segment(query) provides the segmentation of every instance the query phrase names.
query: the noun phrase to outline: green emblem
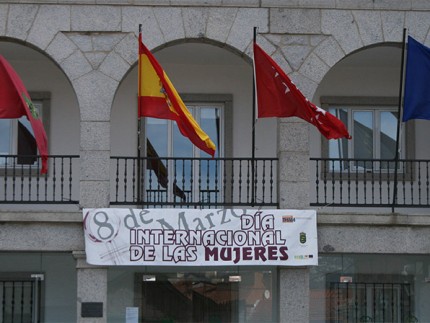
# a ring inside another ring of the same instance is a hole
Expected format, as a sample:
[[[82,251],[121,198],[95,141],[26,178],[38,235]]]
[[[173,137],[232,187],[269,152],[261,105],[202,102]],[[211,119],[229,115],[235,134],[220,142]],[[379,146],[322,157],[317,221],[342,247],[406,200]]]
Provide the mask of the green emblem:
[[[306,233],[302,232],[301,231],[300,236],[299,240],[300,238],[300,243],[304,244],[305,242],[306,244]]]
[[[30,99],[23,93],[22,95],[33,118],[37,119],[39,118],[39,114],[37,109],[36,107]]]

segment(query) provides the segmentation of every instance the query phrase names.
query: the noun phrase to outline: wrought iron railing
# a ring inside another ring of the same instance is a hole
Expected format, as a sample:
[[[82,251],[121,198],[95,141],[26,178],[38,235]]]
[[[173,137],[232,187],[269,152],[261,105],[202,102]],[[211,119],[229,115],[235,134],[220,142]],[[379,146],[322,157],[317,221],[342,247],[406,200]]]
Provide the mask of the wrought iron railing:
[[[169,158],[148,157],[141,158],[139,163],[137,157],[111,157],[111,170],[112,174],[111,205],[133,205],[149,207],[203,207],[266,206],[277,207],[278,203],[276,186],[277,168],[277,158],[257,158],[253,160],[249,158]]]
[[[33,315],[35,304],[35,299],[34,291],[36,282],[28,280],[24,281],[19,280],[9,281],[0,280],[0,322],[15,322],[20,323],[29,322],[33,322]]]
[[[402,159],[397,161],[385,159],[350,159],[328,158],[311,158],[311,182],[313,189],[311,200],[311,206],[374,207],[430,207],[430,160],[422,160]]]
[[[376,283],[356,282],[330,282],[330,297],[329,301],[330,305],[330,322],[418,322],[417,318],[412,314],[413,309],[411,296],[412,292],[411,284],[407,282],[399,283],[384,283],[380,282]]]
[[[79,156],[51,155],[48,158],[48,174],[40,174],[41,162],[40,156],[0,155],[0,204],[74,204],[78,203],[79,189]]]

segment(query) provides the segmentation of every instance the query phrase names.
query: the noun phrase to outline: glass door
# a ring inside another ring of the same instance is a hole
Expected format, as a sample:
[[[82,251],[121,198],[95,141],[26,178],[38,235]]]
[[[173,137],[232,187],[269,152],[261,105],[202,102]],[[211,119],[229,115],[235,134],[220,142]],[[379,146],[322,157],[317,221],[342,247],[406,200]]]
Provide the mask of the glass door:
[[[140,322],[158,322],[171,323],[176,322],[199,323],[252,322],[257,323],[266,322],[276,322],[276,312],[273,297],[274,292],[272,286],[273,277],[271,271],[242,271],[238,272],[218,271],[211,271],[145,274],[135,275],[139,281],[137,285],[139,293],[136,297],[136,304],[139,308]]]

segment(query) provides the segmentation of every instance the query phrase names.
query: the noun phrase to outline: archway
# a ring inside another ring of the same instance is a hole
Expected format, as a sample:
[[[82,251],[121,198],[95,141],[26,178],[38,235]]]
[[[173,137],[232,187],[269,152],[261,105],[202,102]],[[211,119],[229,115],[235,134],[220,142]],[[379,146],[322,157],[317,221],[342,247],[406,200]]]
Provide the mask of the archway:
[[[43,117],[43,122],[48,136],[49,154],[64,154],[75,155],[79,154],[79,108],[75,93],[68,79],[60,68],[48,57],[42,53],[34,49],[19,43],[4,39],[0,39],[0,52],[16,70],[33,99],[42,97],[46,99],[45,114]]]

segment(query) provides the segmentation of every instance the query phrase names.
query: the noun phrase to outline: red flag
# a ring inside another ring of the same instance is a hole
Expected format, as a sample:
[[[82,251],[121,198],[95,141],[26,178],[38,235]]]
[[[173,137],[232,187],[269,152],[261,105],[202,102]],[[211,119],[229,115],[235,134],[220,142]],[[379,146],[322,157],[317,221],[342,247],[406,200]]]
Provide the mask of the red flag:
[[[47,173],[47,161],[48,157],[47,144],[47,139],[46,134],[38,113],[37,109],[32,102],[28,93],[23,83],[18,75],[4,57],[0,55],[0,119],[11,119],[26,116],[32,127],[37,145],[42,159],[42,166],[41,173],[43,174]]]
[[[312,103],[303,95],[289,78],[270,56],[266,53],[254,42],[254,59],[258,109],[258,118],[271,117],[298,117],[316,126],[321,133],[328,139],[351,138],[344,124],[334,116],[328,112],[318,107]]]
[[[144,116],[172,120],[176,121],[181,134],[190,139],[193,144],[213,157],[216,149],[215,145],[210,138],[200,127],[186,107],[167,75],[155,58],[142,42],[141,35],[139,33],[139,49],[138,94],[139,98],[138,105],[138,110],[139,117]]]

